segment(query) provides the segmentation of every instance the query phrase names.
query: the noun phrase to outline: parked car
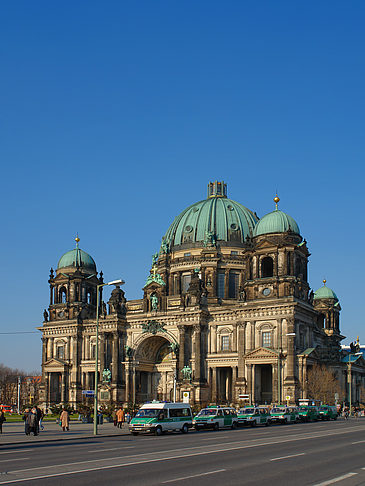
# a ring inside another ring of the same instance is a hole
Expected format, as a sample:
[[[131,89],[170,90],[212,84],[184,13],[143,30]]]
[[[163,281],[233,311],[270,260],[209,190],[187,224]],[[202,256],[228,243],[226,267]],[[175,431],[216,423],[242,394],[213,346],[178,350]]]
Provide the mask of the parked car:
[[[313,406],[300,406],[299,409],[299,419],[304,422],[317,421],[318,421],[320,417],[319,412],[317,407]]]
[[[186,434],[192,426],[192,414],[190,405],[185,403],[152,402],[144,404],[139,410],[135,416],[131,421],[129,425],[129,429],[132,435],[137,435],[140,433],[155,433],[155,435],[160,435],[165,432],[170,431],[179,431]]]
[[[283,406],[285,407],[274,407],[270,412],[270,418],[272,423],[279,423],[283,424],[292,423],[296,423],[298,419],[298,414],[295,407],[289,407]]]
[[[198,431],[204,428],[210,428],[214,430],[219,430],[220,428],[229,427],[233,429],[238,426],[238,421],[236,411],[235,409],[230,407],[211,406],[201,410],[193,419],[193,424],[194,428]]]
[[[329,420],[334,419],[332,420],[337,420],[338,414],[337,410],[335,406],[321,405],[323,406],[319,407],[319,414],[321,419],[324,420]]]
[[[271,424],[271,418],[270,413],[268,409],[264,407],[246,407],[240,409],[237,414],[238,420],[239,425],[249,425],[254,428],[257,425],[263,425],[267,426]]]

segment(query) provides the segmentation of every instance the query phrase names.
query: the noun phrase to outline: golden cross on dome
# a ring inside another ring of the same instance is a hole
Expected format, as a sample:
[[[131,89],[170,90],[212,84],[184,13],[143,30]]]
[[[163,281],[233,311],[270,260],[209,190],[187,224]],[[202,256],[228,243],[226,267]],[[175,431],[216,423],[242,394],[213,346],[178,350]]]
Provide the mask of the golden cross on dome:
[[[157,272],[157,265],[153,265],[152,270],[153,274],[153,278],[155,279]]]

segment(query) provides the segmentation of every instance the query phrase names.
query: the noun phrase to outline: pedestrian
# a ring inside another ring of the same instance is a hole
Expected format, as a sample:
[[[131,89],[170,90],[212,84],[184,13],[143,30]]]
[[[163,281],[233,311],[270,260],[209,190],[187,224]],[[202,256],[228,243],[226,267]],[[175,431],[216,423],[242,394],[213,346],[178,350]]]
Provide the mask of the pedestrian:
[[[127,411],[126,416],[126,421],[129,425],[131,419],[131,415],[129,411]]]
[[[114,426],[117,426],[117,409],[114,409],[112,413],[112,417]]]
[[[125,417],[125,413],[121,406],[116,413],[117,417],[117,426],[118,428],[122,428]]]
[[[31,432],[35,436],[39,435],[38,434],[38,424],[36,408],[34,406],[31,410],[27,409],[26,408],[26,412],[23,417],[25,421],[26,426],[25,427],[25,431],[26,435],[30,435]]]
[[[22,420],[24,421],[25,427],[25,433],[26,435],[30,435],[29,426],[27,420],[29,412],[30,412],[28,408],[26,408],[23,415]]]
[[[62,430],[65,431],[65,430],[69,431],[69,415],[66,409],[63,409],[63,410],[60,415],[60,419]]]
[[[6,420],[5,414],[2,408],[0,411],[0,434],[2,434],[2,428],[3,424]]]
[[[44,427],[42,425],[43,412],[42,411],[39,407],[36,406],[35,409],[36,409],[37,417],[37,426],[38,430],[37,431],[39,435],[40,427],[43,431]]]

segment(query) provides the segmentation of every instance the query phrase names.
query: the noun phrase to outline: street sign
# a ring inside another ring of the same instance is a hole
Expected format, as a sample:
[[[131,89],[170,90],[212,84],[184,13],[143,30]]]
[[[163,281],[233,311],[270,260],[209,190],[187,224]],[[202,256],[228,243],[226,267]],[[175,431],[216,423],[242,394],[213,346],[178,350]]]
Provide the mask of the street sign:
[[[291,399],[291,397],[290,396],[286,396],[285,399],[286,401],[287,399],[287,401]]]
[[[190,397],[190,392],[186,391],[184,392],[183,393],[183,403],[189,403]]]
[[[82,390],[82,394],[86,396],[93,396],[95,395],[95,391],[93,390]]]

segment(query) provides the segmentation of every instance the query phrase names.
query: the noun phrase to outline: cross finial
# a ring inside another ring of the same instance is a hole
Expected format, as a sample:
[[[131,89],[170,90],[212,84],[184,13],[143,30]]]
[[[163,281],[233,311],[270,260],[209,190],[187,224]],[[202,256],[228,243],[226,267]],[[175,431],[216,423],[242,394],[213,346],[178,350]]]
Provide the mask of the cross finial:
[[[155,278],[157,273],[157,265],[155,265],[157,264],[153,265],[152,270],[153,274],[153,278]]]
[[[273,200],[274,200],[275,204],[275,210],[278,210],[278,204],[280,200],[280,199],[277,194],[276,192],[276,194]]]
[[[80,239],[77,233],[75,240],[76,242],[76,246],[77,250],[79,247],[79,243]]]

